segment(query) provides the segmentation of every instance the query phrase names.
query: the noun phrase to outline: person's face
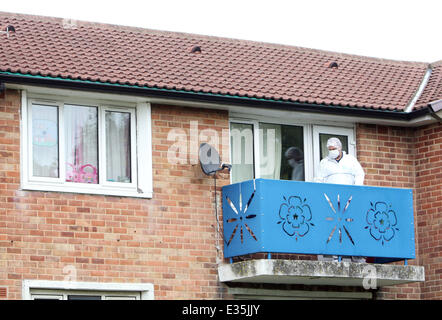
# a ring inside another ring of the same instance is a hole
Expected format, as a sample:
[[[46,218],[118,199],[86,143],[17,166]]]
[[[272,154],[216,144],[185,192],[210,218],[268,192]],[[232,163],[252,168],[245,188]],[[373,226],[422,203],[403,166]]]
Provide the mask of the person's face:
[[[328,146],[329,154],[329,158],[335,159],[339,159],[341,156],[341,151],[338,147],[334,146]]]

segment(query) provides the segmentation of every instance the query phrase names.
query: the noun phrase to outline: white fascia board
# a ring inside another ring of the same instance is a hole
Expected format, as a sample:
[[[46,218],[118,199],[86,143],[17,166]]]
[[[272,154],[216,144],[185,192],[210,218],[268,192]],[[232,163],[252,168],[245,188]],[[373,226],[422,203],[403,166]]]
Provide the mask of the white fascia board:
[[[113,94],[83,91],[78,90],[56,89],[46,87],[12,84],[6,84],[7,88],[25,90],[34,96],[40,94],[47,94],[49,89],[52,95],[66,96],[67,95],[75,97],[90,99],[128,102],[137,103],[148,102],[152,104],[164,104],[177,106],[223,110],[229,112],[230,116],[238,117],[242,115],[248,116],[253,115],[270,117],[288,119],[286,120],[294,119],[298,123],[302,122],[312,124],[318,123],[334,125],[332,123],[341,124],[346,123],[350,124],[359,123],[373,124],[393,126],[401,126],[416,127],[436,122],[435,119],[428,115],[410,120],[400,120],[358,116],[350,116],[313,112],[303,112],[257,107],[246,107],[234,104],[228,105],[215,103],[201,102],[174,99],[145,97],[130,95]]]

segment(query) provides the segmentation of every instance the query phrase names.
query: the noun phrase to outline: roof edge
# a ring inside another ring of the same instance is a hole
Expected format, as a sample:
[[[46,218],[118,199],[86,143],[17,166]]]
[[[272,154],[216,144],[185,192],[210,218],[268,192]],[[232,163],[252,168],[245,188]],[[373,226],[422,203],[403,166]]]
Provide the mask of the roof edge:
[[[239,104],[245,106],[250,106],[263,108],[267,108],[271,105],[279,109],[297,111],[325,113],[340,115],[370,117],[400,120],[411,120],[415,118],[429,113],[428,108],[424,108],[410,112],[379,109],[366,108],[351,106],[332,105],[308,103],[293,101],[275,100],[223,94],[190,91],[133,85],[107,82],[99,82],[88,80],[50,77],[38,75],[15,73],[4,71],[0,71],[0,82],[19,84],[48,86],[63,89],[84,90],[120,94],[130,94],[134,95],[174,99],[183,99],[198,102],[214,102],[224,104]]]

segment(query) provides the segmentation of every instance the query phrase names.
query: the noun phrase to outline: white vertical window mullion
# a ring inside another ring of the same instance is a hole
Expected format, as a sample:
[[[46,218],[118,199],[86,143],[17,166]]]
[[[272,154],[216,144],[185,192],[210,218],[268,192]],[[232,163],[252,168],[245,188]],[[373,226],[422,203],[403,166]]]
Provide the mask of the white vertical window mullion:
[[[98,142],[99,153],[98,151],[99,159],[98,158],[99,163],[99,170],[98,175],[99,179],[98,181],[101,186],[107,180],[106,173],[106,153],[105,120],[105,108],[99,105],[97,115],[98,113],[98,135],[99,133]]]
[[[313,181],[314,176],[313,161],[313,146],[312,125],[304,125],[303,128],[304,138],[303,136],[304,148],[304,159],[305,181],[309,182]]]
[[[257,121],[253,121],[253,126],[254,146],[254,153],[255,171],[254,178],[256,179],[261,177],[260,170],[260,141],[259,122]]]
[[[65,155],[66,151],[65,140],[64,116],[64,104],[59,104],[58,107],[58,119],[59,127],[58,125],[59,130],[58,135],[59,143],[58,141],[59,155],[59,176],[60,182],[65,182],[66,180],[66,166]]]
[[[27,113],[27,132],[28,134],[26,138],[27,140],[27,150],[28,156],[26,165],[28,169],[29,178],[33,178],[33,159],[32,140],[33,136],[32,117],[32,102],[29,100],[26,107],[28,112]]]
[[[131,169],[130,167],[131,173],[131,184],[138,186],[137,160],[137,135],[136,128],[138,120],[136,116],[136,112],[132,109],[130,111],[131,120],[130,123],[131,126],[130,131],[131,137],[130,141],[131,145]]]

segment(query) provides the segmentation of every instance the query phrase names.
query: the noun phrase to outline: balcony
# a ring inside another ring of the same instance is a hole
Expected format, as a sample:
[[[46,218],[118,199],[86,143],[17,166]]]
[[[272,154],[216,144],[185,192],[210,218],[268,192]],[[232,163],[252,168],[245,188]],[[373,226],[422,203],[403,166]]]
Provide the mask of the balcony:
[[[407,265],[407,260],[415,258],[415,246],[412,189],[405,189],[342,185],[260,179],[256,179],[223,187],[222,195],[224,248],[224,258],[230,258],[230,262],[220,266],[219,273],[221,281],[226,282],[285,283],[352,286],[361,284],[362,279],[367,276],[367,270],[373,270],[379,285],[391,285],[424,280],[424,267]],[[333,255],[339,257],[340,262],[309,260],[278,260],[270,258],[273,253],[283,253],[309,255]],[[262,259],[234,262],[231,258],[264,252],[269,259]],[[369,258],[370,264],[362,264],[350,262],[345,257],[360,256]],[[404,261],[403,265],[385,264],[394,261]]]

